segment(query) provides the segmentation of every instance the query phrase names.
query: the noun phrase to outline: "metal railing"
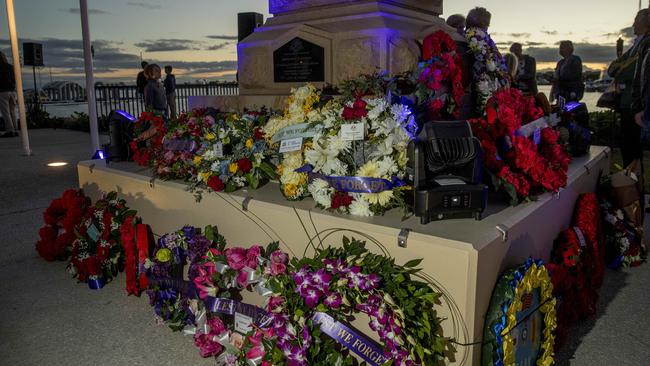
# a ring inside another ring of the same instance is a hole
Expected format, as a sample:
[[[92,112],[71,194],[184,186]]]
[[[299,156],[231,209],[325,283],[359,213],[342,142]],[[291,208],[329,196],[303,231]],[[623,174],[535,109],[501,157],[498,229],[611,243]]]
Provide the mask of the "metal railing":
[[[99,117],[107,117],[112,110],[119,109],[123,110],[137,117],[141,112],[145,110],[144,105],[143,96],[137,92],[137,87],[134,85],[96,85],[95,92],[97,113]],[[178,84],[176,87],[176,101],[177,113],[188,112],[188,96],[195,96],[239,95],[238,82],[224,82],[222,83],[200,84]]]

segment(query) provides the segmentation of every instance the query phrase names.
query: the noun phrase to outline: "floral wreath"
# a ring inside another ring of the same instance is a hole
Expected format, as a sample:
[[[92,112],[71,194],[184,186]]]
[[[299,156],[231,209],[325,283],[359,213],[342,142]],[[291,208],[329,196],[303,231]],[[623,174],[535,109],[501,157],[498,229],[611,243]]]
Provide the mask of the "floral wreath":
[[[259,112],[249,111],[240,116],[236,114],[221,115],[217,124],[205,135],[205,139],[193,159],[194,168],[189,190],[200,196],[201,189],[207,187],[214,191],[232,192],[246,186],[256,189],[267,181],[276,178],[275,167],[269,162],[269,151],[262,129],[267,117],[267,112],[263,110]]]
[[[485,113],[484,108],[488,100],[498,89],[508,86],[508,82],[505,76],[507,72],[505,61],[499,51],[497,46],[490,36],[487,30],[476,27],[471,27],[466,30],[466,38],[469,44],[470,51],[474,57],[473,74],[474,90],[477,98],[476,103],[476,108],[481,113]]]
[[[187,179],[196,174],[194,163],[194,159],[198,150],[206,139],[206,136],[212,133],[215,123],[214,110],[210,109],[196,109],[188,113],[184,113],[179,116],[177,120],[171,123],[162,141],[163,147],[161,159],[155,160],[154,175],[163,179]]]
[[[530,299],[535,289],[539,289],[539,307],[532,312],[539,311],[543,314],[542,340],[535,364],[550,365],[554,362],[554,346],[556,323],[556,300],[553,296],[553,286],[545,267],[540,260],[528,259],[525,263],[515,269],[505,272],[495,286],[485,324],[482,358],[481,365],[515,365],[515,349],[516,339],[511,335],[519,324],[517,316],[526,306],[530,306]],[[522,334],[522,339],[526,337]]]
[[[186,266],[189,261],[188,278],[192,278],[198,274],[199,265],[205,253],[211,248],[217,247],[225,243],[224,238],[218,234],[215,227],[208,226],[202,231],[199,227],[185,226],[177,231],[163,235],[158,241],[156,248],[151,253],[151,257],[146,260],[144,267],[148,275],[149,288],[147,292],[150,304],[154,309],[157,321],[168,326],[175,331],[180,331],[195,321],[193,309],[197,309],[196,290],[190,281],[184,281],[183,277]]]
[[[90,199],[84,195],[83,190],[67,189],[61,197],[53,200],[43,214],[45,225],[39,231],[39,239],[35,246],[37,251],[41,257],[48,261],[61,260],[66,260],[71,252],[71,246],[76,237],[74,230],[82,221],[88,206],[90,206]]]
[[[134,138],[129,144],[133,159],[138,165],[152,167],[156,165],[156,162],[162,159],[163,149],[163,138],[167,131],[164,118],[151,112],[143,112],[135,123],[133,132]]]
[[[438,120],[444,117],[458,118],[463,97],[465,92],[462,82],[463,77],[462,70],[463,65],[461,57],[458,53],[456,43],[445,31],[438,31],[424,38],[423,43],[422,59],[414,76],[417,81],[417,90],[416,94],[420,103],[425,103],[429,113],[428,118],[432,120]]]
[[[380,365],[389,360],[395,365],[426,365],[439,363],[443,358],[449,341],[440,334],[440,320],[434,307],[439,296],[427,283],[412,280],[409,274],[415,273],[420,260],[411,261],[403,266],[396,265],[393,259],[387,256],[371,254],[360,241],[343,238],[343,248],[327,248],[317,250],[313,258],[292,259],[290,274],[277,276],[268,280],[269,288],[274,292],[266,307],[273,317],[272,331],[277,340],[273,342],[264,342],[265,350],[263,360],[270,364],[308,365],[313,364],[344,364],[352,351],[371,364]],[[377,346],[358,335],[344,323],[354,318],[355,313],[365,313],[370,319],[369,327],[379,336],[382,346]],[[338,342],[334,340],[341,331],[345,336],[338,336]]]
[[[127,216],[122,223],[119,229],[125,259],[124,264],[124,268],[126,276],[126,290],[128,295],[134,295],[138,296],[148,288],[148,284],[145,263],[148,258],[151,239],[152,235],[149,226],[142,224],[140,217]]]
[[[77,238],[72,245],[72,251],[68,269],[72,275],[82,282],[86,282],[91,289],[100,289],[117,275],[123,264],[123,253],[120,241],[120,227],[125,217],[135,216],[135,211],[128,209],[125,200],[117,198],[117,191],[108,193],[93,206],[88,209],[82,222],[77,228]]]
[[[625,217],[625,215],[621,209],[616,207],[610,202],[603,198],[600,203],[603,214],[604,231],[606,243],[605,244],[605,260],[608,266],[613,269],[624,267],[631,267],[640,265],[643,261],[641,255],[642,251],[641,242],[643,233],[638,231]]]
[[[569,327],[579,320],[595,313],[599,294],[599,289],[602,283],[604,272],[604,260],[602,256],[602,246],[599,239],[598,229],[600,218],[597,196],[593,193],[581,195],[576,203],[574,219],[574,226],[563,231],[555,241],[550,262],[545,264],[552,279],[554,297],[561,299],[557,312],[557,325],[556,350],[566,341]]]
[[[265,248],[256,245],[247,249],[239,247],[226,248],[225,242],[221,242],[218,248],[210,248],[203,258],[204,262],[198,268],[198,273],[192,280],[201,301],[194,313],[196,326],[185,331],[194,335],[194,341],[202,357],[217,357],[218,362],[229,364],[259,364],[265,353],[262,341],[273,339],[273,334],[269,329],[272,320],[270,314],[258,307],[239,302],[241,293],[244,289],[256,291],[259,295],[268,299],[272,292],[267,287],[268,281],[276,276],[287,274],[288,255],[280,250],[277,242],[271,243]],[[238,312],[244,313],[244,325],[238,320]]]
[[[543,116],[542,110],[534,105],[534,99],[523,97],[520,91],[507,87],[496,92],[487,104],[487,117],[470,120],[473,132],[480,142],[485,155],[484,163],[487,171],[492,179],[492,185],[497,189],[503,188],[510,198],[513,205],[530,199],[539,193],[558,190],[566,185],[568,168],[570,157],[558,143],[559,134],[551,128],[546,127],[537,130],[530,136],[523,136],[520,128],[527,123]]]
[[[300,144],[294,151],[280,152],[281,160],[277,168],[280,181],[282,194],[289,200],[299,200],[307,196],[308,174],[295,171],[303,166],[304,161],[303,152],[305,147],[310,145],[314,131],[309,131],[306,124],[332,119],[336,116],[324,114],[316,107],[320,101],[320,91],[310,84],[291,90],[291,94],[286,101],[282,116],[274,116],[270,118],[262,130],[270,147],[276,149],[280,148],[283,140],[292,139],[301,139]]]

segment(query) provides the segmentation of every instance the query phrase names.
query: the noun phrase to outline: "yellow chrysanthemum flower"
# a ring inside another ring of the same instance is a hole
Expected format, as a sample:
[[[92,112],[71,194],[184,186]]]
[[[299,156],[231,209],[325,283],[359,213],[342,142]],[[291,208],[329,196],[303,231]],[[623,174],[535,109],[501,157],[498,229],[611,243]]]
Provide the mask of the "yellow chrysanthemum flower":
[[[210,132],[206,134],[205,137],[208,140],[212,140],[216,138],[216,135],[214,133]]]
[[[207,182],[209,179],[211,175],[211,173],[209,172],[200,172],[199,175],[200,179],[204,182]]]
[[[194,157],[193,160],[194,165],[198,165],[202,162],[203,158],[203,156],[199,155],[198,155]]]
[[[253,148],[254,144],[254,143],[253,139],[248,139],[245,144],[246,148],[251,149]]]
[[[282,164],[279,164],[276,169],[276,171],[279,176],[283,175],[284,167]]]
[[[235,163],[230,163],[228,169],[231,174],[232,174],[236,173],[238,170],[238,165]]]
[[[283,186],[283,191],[285,196],[291,198],[295,197],[297,194],[298,188],[299,187],[293,184],[287,184]]]

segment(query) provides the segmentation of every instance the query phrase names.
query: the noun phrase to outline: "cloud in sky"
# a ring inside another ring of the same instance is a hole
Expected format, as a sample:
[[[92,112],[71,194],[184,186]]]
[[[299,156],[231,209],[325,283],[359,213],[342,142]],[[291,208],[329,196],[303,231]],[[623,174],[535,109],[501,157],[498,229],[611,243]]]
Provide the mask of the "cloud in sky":
[[[581,57],[583,63],[608,63],[616,58],[615,46],[587,43],[574,43],[575,54]],[[559,48],[556,46],[554,47],[530,47],[527,49],[527,53],[536,58],[537,62],[554,62],[560,59],[558,52]]]
[[[160,39],[156,40],[147,40],[143,42],[135,43],[135,46],[143,49],[148,52],[176,51],[187,50],[196,50],[201,49],[198,43],[194,41],[186,39]]]
[[[236,40],[239,38],[235,35],[207,35],[206,38],[221,40]]]
[[[559,32],[556,30],[541,30],[542,33],[548,35],[558,35]]]
[[[527,38],[531,37],[531,33],[523,32],[519,33],[508,33],[507,35],[512,37],[519,38]]]
[[[162,7],[162,6],[158,4],[151,4],[143,2],[140,2],[130,1],[126,3],[126,5],[135,7],[139,7],[151,10],[155,10],[163,8]]]
[[[232,42],[224,42],[222,43],[216,44],[209,47],[208,46],[208,50],[219,50],[224,48],[232,44],[230,43]]]
[[[88,10],[88,14],[103,15],[111,14],[110,12],[99,9],[89,8]],[[65,9],[61,8],[57,11],[73,14],[79,14],[80,12],[80,8],[69,8]]]

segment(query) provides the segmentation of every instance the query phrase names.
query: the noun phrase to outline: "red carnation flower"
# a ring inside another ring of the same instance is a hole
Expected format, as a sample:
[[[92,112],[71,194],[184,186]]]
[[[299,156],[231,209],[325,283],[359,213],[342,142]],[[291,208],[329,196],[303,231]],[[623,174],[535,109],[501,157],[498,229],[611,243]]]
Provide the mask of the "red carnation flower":
[[[352,203],[354,199],[349,194],[345,192],[341,192],[337,191],[332,197],[331,206],[332,209],[337,209],[341,207],[347,207]]]
[[[261,128],[257,127],[254,131],[254,139],[256,140],[260,140],[264,139],[265,135]]]
[[[247,173],[251,171],[252,169],[252,165],[251,161],[247,158],[242,158],[238,160],[237,163],[239,170],[243,172],[243,173]]]
[[[208,180],[207,183],[208,187],[209,187],[215,191],[219,192],[224,190],[225,186],[223,182],[219,177],[215,176],[211,176]]]

